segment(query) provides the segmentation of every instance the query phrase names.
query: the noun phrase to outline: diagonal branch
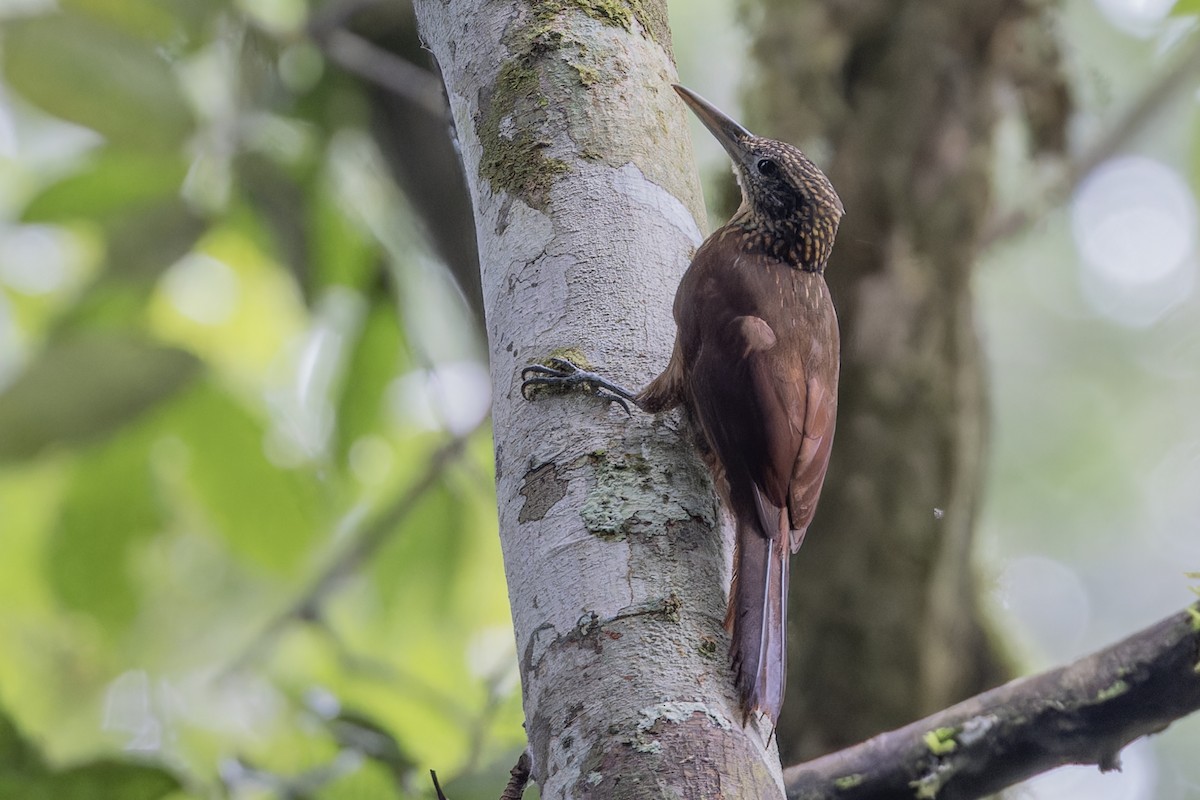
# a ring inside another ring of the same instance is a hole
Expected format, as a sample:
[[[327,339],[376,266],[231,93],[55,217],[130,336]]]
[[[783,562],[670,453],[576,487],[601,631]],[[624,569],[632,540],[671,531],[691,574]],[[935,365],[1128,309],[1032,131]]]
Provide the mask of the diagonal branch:
[[[1200,602],[1112,646],[1066,666],[1010,682],[898,730],[885,733],[860,744],[784,770],[789,800],[852,799],[907,797],[961,800],[984,797],[1048,769],[1069,764],[1098,764],[1103,771],[1119,767],[1118,752],[1134,739],[1163,730],[1173,721],[1200,709]]]
[[[315,575],[292,602],[269,621],[251,643],[222,673],[222,677],[236,673],[258,658],[290,624],[298,620],[310,620],[318,617],[320,604],[341,582],[372,556],[442,477],[447,468],[461,456],[469,433],[450,440],[433,453],[423,474],[342,548],[340,552]]]
[[[411,102],[435,119],[449,119],[449,109],[442,88],[442,83],[438,76],[344,28],[336,27],[327,30],[310,29],[325,55],[342,68]]]

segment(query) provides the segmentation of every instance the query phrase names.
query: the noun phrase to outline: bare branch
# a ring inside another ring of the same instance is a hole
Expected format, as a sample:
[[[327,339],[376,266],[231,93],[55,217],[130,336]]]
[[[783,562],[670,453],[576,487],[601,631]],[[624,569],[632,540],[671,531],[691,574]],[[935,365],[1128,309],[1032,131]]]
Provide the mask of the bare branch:
[[[448,800],[441,787],[435,770],[431,769],[430,772],[430,776],[435,789],[438,800]]]
[[[527,749],[521,755],[510,772],[510,780],[499,800],[521,800],[530,777],[531,767],[531,759]]]
[[[313,37],[328,58],[343,68],[413,103],[435,118],[449,118],[449,109],[442,90],[442,84],[437,75],[410,62],[342,28],[331,28]]]
[[[341,0],[326,3],[313,10],[309,17],[307,28],[308,34],[313,38],[319,41],[324,39],[329,33],[337,29],[346,27],[359,13],[373,9],[380,5],[384,0]]]
[[[789,800],[852,799],[907,797],[961,800],[983,797],[1049,769],[1068,764],[1098,764],[1103,771],[1119,767],[1118,752],[1134,739],[1163,730],[1172,722],[1200,708],[1200,602],[1112,646],[1066,666],[1011,682],[897,730],[885,733],[860,744],[784,770]]]
[[[1183,90],[1193,87],[1195,78],[1200,71],[1200,36],[1195,36],[1189,48],[1177,60],[1146,88],[1109,130],[1078,156],[1067,163],[1057,181],[1041,193],[1040,198],[993,221],[982,235],[981,249],[986,249],[999,241],[1020,235],[1042,216],[1048,207],[1063,202],[1094,168],[1117,153],[1143,131]]]

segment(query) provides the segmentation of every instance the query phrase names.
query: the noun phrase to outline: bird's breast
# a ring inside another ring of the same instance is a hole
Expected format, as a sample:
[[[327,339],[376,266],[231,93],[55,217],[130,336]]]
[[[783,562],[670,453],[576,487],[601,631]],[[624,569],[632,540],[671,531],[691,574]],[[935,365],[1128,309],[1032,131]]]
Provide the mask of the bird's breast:
[[[756,317],[764,321],[778,340],[775,357],[797,357],[809,362],[814,355],[821,360],[836,358],[836,320],[828,289],[821,273],[799,269],[785,261],[769,256],[753,245],[744,232],[727,226],[716,233],[701,246],[680,285],[676,300],[676,315],[686,356],[695,353],[703,341],[728,345],[734,351],[734,342],[719,342],[741,331],[737,319],[744,317]]]

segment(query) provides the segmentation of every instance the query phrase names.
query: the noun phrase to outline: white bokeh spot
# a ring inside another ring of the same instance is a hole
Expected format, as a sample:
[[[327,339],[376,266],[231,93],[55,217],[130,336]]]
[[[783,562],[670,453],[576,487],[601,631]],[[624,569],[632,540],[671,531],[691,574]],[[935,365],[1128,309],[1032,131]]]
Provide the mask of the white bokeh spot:
[[[240,292],[239,280],[233,269],[221,261],[201,253],[192,253],[182,258],[168,269],[162,280],[162,287],[173,308],[181,315],[199,324],[216,327],[229,320],[236,311]]]
[[[473,361],[449,361],[438,364],[431,369],[414,371],[398,377],[389,388],[390,404],[398,422],[411,424],[431,430],[444,429],[457,436],[465,435],[476,428],[489,415],[491,404],[491,391],[490,376],[485,366]]]
[[[1081,280],[1085,296],[1097,312],[1122,324],[1140,328],[1154,323],[1190,295],[1195,283],[1195,255],[1197,232],[1197,212],[1195,200],[1185,180],[1174,170],[1150,158],[1131,156],[1110,160],[1096,169],[1083,181],[1071,204],[1071,229],[1081,258]]]
[[[1144,37],[1152,35],[1169,15],[1175,4],[1175,0],[1096,0],[1096,5],[1104,16],[1116,27],[1128,33]]]
[[[1092,616],[1092,604],[1085,585],[1075,570],[1062,562],[1042,556],[1025,556],[1008,561],[999,579],[996,594],[997,602],[1014,623],[1014,637],[1041,662],[1053,663],[1082,655],[1086,632]]]

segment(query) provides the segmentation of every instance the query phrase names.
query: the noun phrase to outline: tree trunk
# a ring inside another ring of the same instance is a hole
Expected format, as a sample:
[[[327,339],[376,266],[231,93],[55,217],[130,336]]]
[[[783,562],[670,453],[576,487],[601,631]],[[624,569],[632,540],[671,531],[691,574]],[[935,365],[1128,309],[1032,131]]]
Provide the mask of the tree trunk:
[[[751,95],[750,123],[764,134],[806,146],[829,173],[847,209],[827,275],[839,313],[844,343],[837,438],[817,518],[792,570],[789,696],[779,734],[785,762],[808,759],[909,722],[999,681],[1006,673],[984,633],[972,568],[971,547],[983,474],[986,415],[982,362],[972,310],[971,271],[989,209],[997,82],[1012,77],[1030,113],[1036,147],[1058,147],[1068,103],[1043,5],[1010,0],[743,0],[760,77]]]
[[[723,624],[731,532],[721,523],[709,480],[675,417],[632,416],[595,398],[547,393],[535,404],[520,397],[520,368],[559,349],[587,359],[612,378],[639,387],[666,364],[675,331],[670,306],[680,276],[701,236],[702,204],[683,109],[669,86],[675,80],[664,3],[518,2],[514,0],[419,0],[416,5],[421,32],[440,65],[446,83],[475,211],[492,379],[500,528],[522,677],[532,772],[545,797],[778,797],[783,794],[778,760],[767,731],[743,726],[733,691]]]

